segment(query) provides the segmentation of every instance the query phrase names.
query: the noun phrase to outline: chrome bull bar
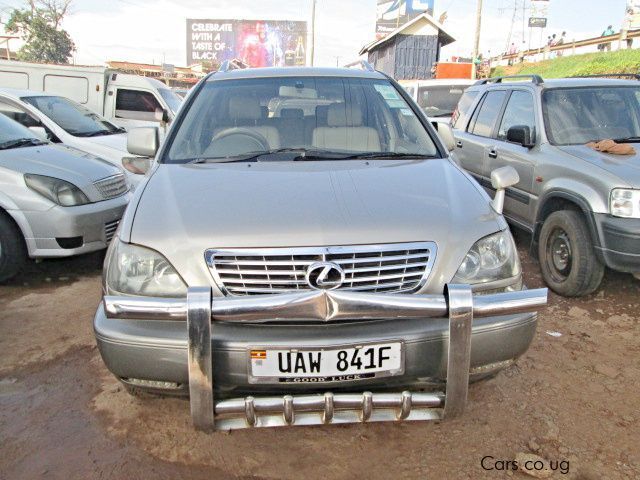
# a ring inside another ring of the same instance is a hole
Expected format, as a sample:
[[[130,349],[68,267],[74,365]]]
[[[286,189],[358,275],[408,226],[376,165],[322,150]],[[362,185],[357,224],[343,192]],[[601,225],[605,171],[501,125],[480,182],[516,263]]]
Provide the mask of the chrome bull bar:
[[[443,295],[399,294],[380,294],[331,290],[316,290],[308,292],[264,295],[240,298],[213,297],[209,287],[190,287],[186,299],[169,299],[104,296],[105,315],[110,318],[148,320],[186,320],[188,332],[188,361],[190,404],[192,419],[195,427],[201,430],[379,421],[440,419],[458,416],[464,412],[468,390],[472,323],[474,317],[495,316],[534,311],[547,303],[547,288],[473,296],[471,286],[449,284]],[[288,395],[281,397],[250,397],[214,402],[212,341],[216,322],[253,323],[286,322],[338,322],[359,320],[435,318],[449,316],[446,387],[444,393],[426,393],[416,392],[382,393],[362,392],[354,394]]]

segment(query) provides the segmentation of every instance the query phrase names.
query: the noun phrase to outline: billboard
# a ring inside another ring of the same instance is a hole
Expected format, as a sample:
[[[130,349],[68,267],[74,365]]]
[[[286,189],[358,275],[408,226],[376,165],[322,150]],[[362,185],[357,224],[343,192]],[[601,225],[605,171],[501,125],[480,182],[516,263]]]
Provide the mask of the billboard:
[[[187,65],[198,64],[211,64],[214,68],[226,60],[239,59],[252,67],[289,66],[306,66],[307,23],[303,21],[236,20],[230,19],[187,19]]]
[[[413,19],[422,13],[427,12],[433,16],[434,0],[377,0],[376,38],[382,38],[405,23]]]

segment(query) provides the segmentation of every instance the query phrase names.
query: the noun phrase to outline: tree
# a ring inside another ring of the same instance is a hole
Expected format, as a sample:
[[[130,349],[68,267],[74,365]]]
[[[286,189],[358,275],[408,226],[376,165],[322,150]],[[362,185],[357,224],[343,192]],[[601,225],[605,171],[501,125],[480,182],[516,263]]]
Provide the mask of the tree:
[[[23,47],[18,51],[18,60],[52,63],[68,63],[75,46],[69,35],[61,26],[61,22],[69,10],[72,0],[27,0],[27,8],[13,10],[9,19],[5,25],[5,30],[9,33],[21,35],[25,43]]]

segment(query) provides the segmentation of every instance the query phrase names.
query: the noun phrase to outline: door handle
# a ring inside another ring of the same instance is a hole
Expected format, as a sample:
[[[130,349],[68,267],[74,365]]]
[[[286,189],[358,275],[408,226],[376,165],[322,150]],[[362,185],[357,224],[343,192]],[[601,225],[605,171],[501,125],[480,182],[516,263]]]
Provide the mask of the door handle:
[[[497,158],[498,155],[496,151],[494,150],[490,150],[488,154],[489,157],[492,158]]]
[[[457,141],[456,143],[456,147],[458,148],[462,148],[463,146],[462,142],[461,141]]]

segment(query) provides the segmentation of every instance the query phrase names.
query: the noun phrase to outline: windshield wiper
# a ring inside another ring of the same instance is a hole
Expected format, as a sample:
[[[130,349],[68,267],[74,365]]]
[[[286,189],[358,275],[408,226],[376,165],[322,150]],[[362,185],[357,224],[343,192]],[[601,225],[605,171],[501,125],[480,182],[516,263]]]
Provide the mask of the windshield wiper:
[[[316,156],[306,156],[305,158],[301,158],[302,160],[307,159],[311,160],[320,159],[352,160],[353,159],[387,159],[408,158],[412,159],[435,158],[434,156],[417,153],[384,152],[364,152],[360,153],[347,155],[340,155],[336,154],[335,156],[314,158]]]
[[[453,115],[453,112],[451,111],[449,112],[445,112],[432,115],[427,115],[434,118],[442,117],[451,116]]]
[[[80,137],[92,137],[108,135],[112,134],[113,133],[108,130],[98,130],[100,131],[86,132],[76,133],[75,136]],[[112,132],[115,133],[117,132]]]
[[[0,146],[0,150],[4,150],[14,148],[18,148],[28,146],[34,146],[46,144],[47,142],[38,139],[32,138],[22,138],[20,139],[16,139],[1,143]]]
[[[211,157],[199,158],[186,162],[192,164],[217,163],[245,162],[252,161],[258,161],[262,157],[281,154],[294,153],[298,155],[286,157],[287,160],[310,159],[315,159],[324,150],[309,150],[302,148],[280,148],[268,150],[248,152],[244,154],[224,157]],[[331,152],[326,152],[327,154],[331,154]],[[335,157],[326,157],[330,159]]]
[[[613,139],[616,143],[640,143],[640,136],[628,136],[630,137],[626,137]]]

